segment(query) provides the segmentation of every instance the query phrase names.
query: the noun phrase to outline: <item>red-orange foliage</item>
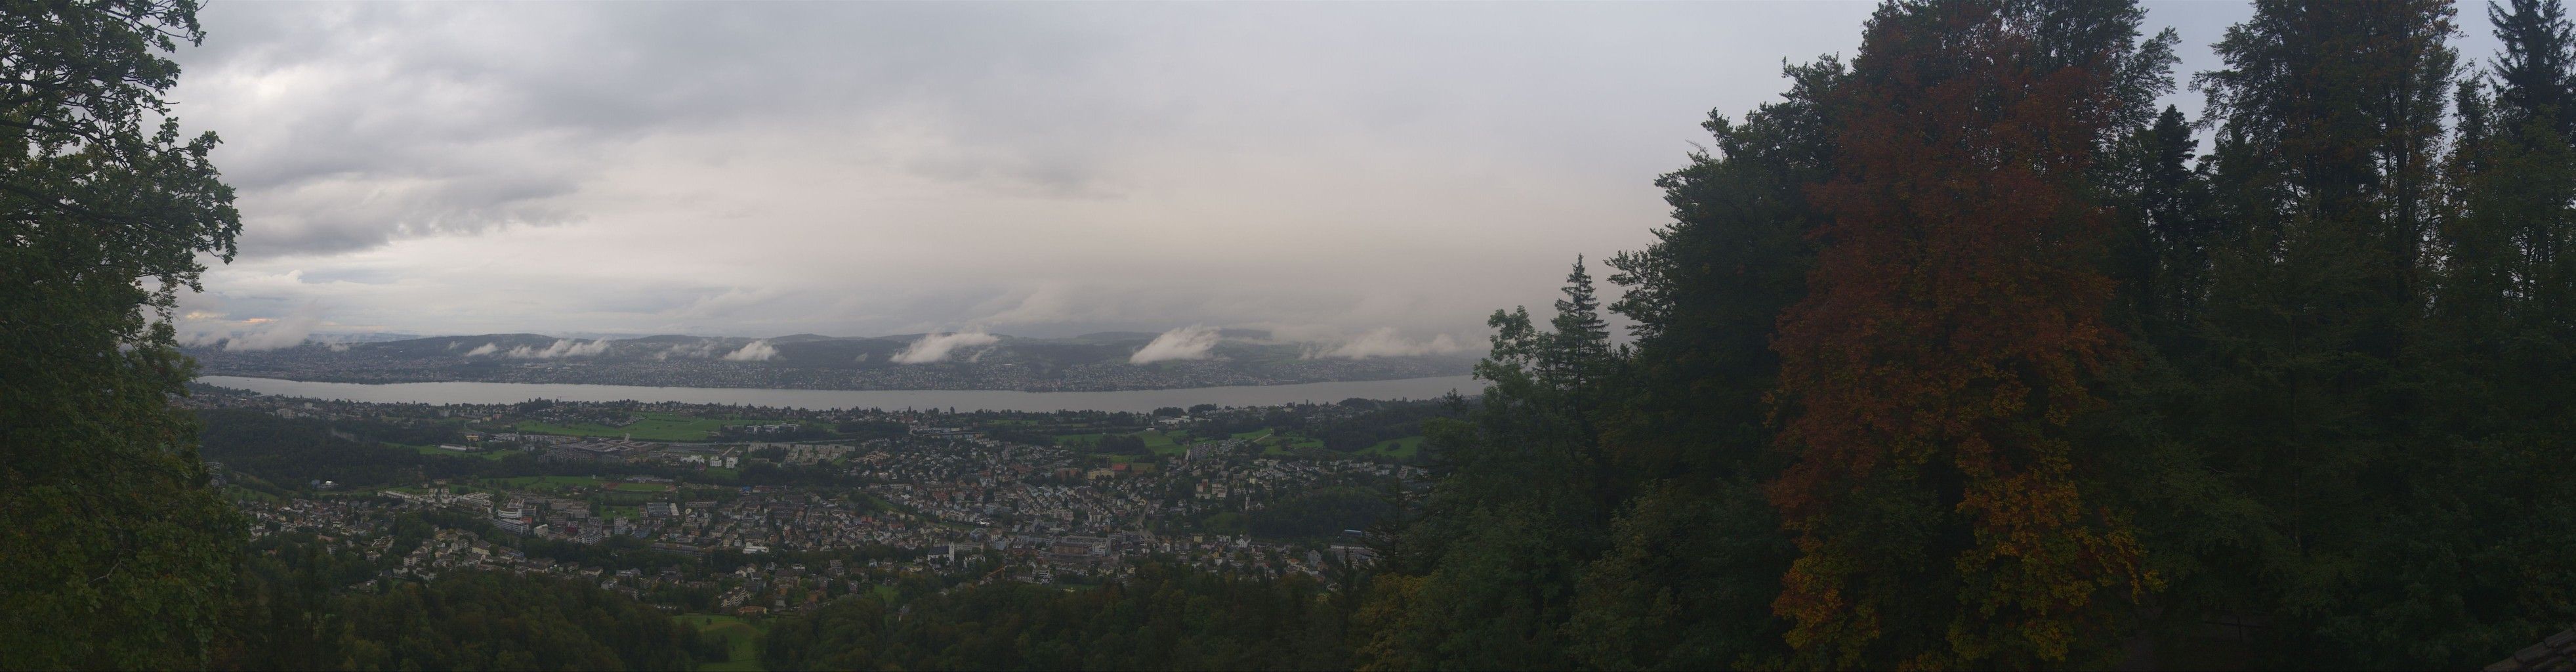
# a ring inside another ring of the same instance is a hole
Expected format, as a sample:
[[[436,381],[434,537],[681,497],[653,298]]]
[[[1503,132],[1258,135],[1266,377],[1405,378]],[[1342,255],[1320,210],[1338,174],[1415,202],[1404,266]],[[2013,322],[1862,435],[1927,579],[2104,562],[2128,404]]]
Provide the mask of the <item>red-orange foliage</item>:
[[[2116,336],[2102,321],[2114,284],[2096,268],[2110,214],[2081,190],[2112,103],[2101,71],[2106,55],[2054,55],[2040,45],[2031,24],[1994,6],[1936,3],[1873,20],[1852,80],[1839,95],[1850,96],[1835,180],[1812,188],[1812,200],[1832,218],[1815,233],[1823,242],[1807,298],[1784,314],[1774,346],[1782,357],[1779,443],[1799,458],[1768,490],[1801,548],[1774,609],[1794,622],[1789,643],[1836,665],[1876,663],[1928,667],[2064,660],[2079,637],[2099,642],[2097,594],[2124,585],[2132,596],[2155,581],[2139,567],[2139,545],[2114,516],[2085,502],[2074,475],[2084,456],[2065,439],[2068,422],[2100,404],[2083,382],[2119,356]],[[1957,590],[1943,650],[1869,652],[1888,626],[1885,589],[1854,580],[1896,559],[1868,557],[1856,535],[1831,523],[1851,510],[1850,495],[1885,478],[1956,479],[1940,519],[1963,526],[1970,542],[1953,556],[1955,584],[1915,590]]]

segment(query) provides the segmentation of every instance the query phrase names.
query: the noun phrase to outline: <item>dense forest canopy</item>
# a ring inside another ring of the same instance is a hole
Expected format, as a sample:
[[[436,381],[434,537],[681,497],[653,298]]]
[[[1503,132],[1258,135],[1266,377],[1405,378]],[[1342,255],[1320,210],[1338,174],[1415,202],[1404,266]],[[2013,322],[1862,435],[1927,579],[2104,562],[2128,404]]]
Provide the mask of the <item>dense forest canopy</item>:
[[[774,667],[1129,667],[1590,668],[2473,667],[2576,623],[2576,230],[2576,39],[2560,0],[2503,0],[2483,6],[2504,49],[2484,62],[2460,57],[2451,2],[2262,0],[2214,46],[2223,67],[2187,76],[2209,103],[2201,120],[2153,103],[2179,85],[2173,32],[2153,30],[2133,1],[1886,2],[1866,25],[1858,53],[1788,65],[1782,98],[1738,116],[1711,114],[1709,149],[1657,180],[1672,210],[1654,245],[1606,261],[1624,296],[1606,305],[1579,258],[1551,315],[1497,310],[1482,396],[1458,409],[1385,409],[1323,435],[1338,450],[1420,430],[1437,479],[1419,492],[1321,492],[1249,523],[1263,535],[1323,535],[1371,520],[1385,561],[1332,587],[1145,567],[1125,581],[1081,593],[1006,584],[960,588],[894,605],[855,596],[776,622],[763,658]],[[11,667],[152,667],[206,665],[653,667],[687,664],[699,646],[662,617],[586,588],[468,575],[361,596],[315,592],[329,559],[244,561],[239,520],[204,483],[192,423],[164,403],[191,374],[166,325],[177,288],[195,286],[198,255],[228,256],[239,224],[200,138],[184,141],[160,115],[177,70],[162,54],[200,36],[188,2],[9,3],[0,71],[0,275],[0,427],[0,656]],[[417,469],[431,461],[395,450],[370,467],[286,453],[251,466],[285,475]],[[253,434],[319,450],[335,439],[243,418],[209,445]],[[543,640],[474,625],[496,613],[551,622]],[[1605,310],[1633,321],[1624,343],[1611,335]]]
[[[2560,248],[2576,227],[2576,173],[2569,168],[2570,25],[2556,0],[2516,0],[2487,7],[2505,51],[2490,63],[2461,62],[2449,2],[2265,2],[2214,47],[2226,66],[2192,77],[2210,112],[2196,123],[2151,102],[2175,86],[2172,33],[2149,34],[2135,5],[2113,2],[1888,3],[1869,23],[1858,55],[1789,67],[1790,93],[1739,120],[1711,117],[1716,150],[1663,179],[1675,219],[1653,247],[1613,259],[1636,344],[1605,357],[1578,301],[1560,303],[1556,330],[1533,329],[1525,313],[1500,314],[1484,407],[1472,421],[1432,432],[1447,473],[1405,529],[1365,608],[1363,656],[1399,667],[2042,667],[2116,664],[2392,667],[2481,666],[2576,621],[2570,574],[2570,401],[2576,401],[2576,276]],[[2195,129],[2215,139],[2208,156],[2196,156]]]

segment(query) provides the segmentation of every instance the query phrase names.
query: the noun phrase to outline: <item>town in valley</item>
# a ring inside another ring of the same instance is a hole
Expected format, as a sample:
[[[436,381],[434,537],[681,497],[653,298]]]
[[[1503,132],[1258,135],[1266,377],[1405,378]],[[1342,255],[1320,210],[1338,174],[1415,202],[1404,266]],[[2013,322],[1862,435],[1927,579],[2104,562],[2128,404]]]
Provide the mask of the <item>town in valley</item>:
[[[930,591],[997,581],[1099,586],[1149,561],[1255,576],[1307,575],[1329,587],[1375,559],[1368,530],[1424,481],[1421,420],[1459,412],[1462,400],[1344,402],[1245,408],[1167,408],[1152,412],[956,412],[949,409],[816,410],[667,403],[382,404],[275,397],[202,386],[182,402],[205,418],[210,472],[238,496],[256,537],[287,535],[357,559],[373,571],[347,589],[474,569],[577,577],[668,610],[748,616],[810,608],[840,595],[895,590]],[[328,455],[280,454],[276,445],[318,440]]]

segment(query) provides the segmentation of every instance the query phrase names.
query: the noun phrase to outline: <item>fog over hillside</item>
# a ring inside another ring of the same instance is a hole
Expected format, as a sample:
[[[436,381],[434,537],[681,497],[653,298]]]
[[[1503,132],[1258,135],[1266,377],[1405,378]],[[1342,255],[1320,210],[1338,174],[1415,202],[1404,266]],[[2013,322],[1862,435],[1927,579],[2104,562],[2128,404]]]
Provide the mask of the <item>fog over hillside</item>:
[[[660,335],[609,340],[522,333],[431,337],[372,342],[320,338],[291,345],[216,339],[190,348],[209,374],[363,383],[459,381],[858,390],[905,389],[1109,390],[1279,384],[1462,375],[1476,356],[1450,339],[1359,338],[1337,342],[1287,341],[1264,331],[1190,326],[1163,332],[1100,332],[1065,338],[1030,338],[977,330],[861,337],[796,334],[766,338]]]

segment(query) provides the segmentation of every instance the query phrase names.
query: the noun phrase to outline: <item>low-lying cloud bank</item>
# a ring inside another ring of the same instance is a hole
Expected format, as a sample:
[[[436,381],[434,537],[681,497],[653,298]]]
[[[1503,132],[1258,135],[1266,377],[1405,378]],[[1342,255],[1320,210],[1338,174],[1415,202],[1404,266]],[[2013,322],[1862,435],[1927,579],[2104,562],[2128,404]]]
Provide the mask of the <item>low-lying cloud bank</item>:
[[[1391,326],[1370,331],[1328,348],[1320,347],[1308,349],[1303,355],[1307,359],[1342,358],[1347,359],[1363,359],[1371,357],[1397,357],[1456,354],[1464,350],[1449,334],[1438,334],[1426,340],[1417,341],[1404,338]]]
[[[663,361],[673,357],[680,357],[696,359],[704,359],[715,355],[718,344],[711,341],[702,341],[692,344],[673,345],[649,356],[652,360]]]
[[[597,356],[607,350],[609,343],[604,340],[582,342],[571,339],[559,339],[544,349],[534,349],[527,346],[520,346],[512,349],[506,353],[508,357],[522,359],[544,359]]]
[[[1218,329],[1201,325],[1193,325],[1170,330],[1163,333],[1131,355],[1129,363],[1139,365],[1174,360],[1198,360],[1211,358],[1213,347],[1223,339]]]
[[[224,344],[223,349],[229,351],[266,351],[298,346],[305,342],[312,329],[320,323],[319,317],[309,314],[301,313],[277,320],[254,321],[251,330],[231,336]]]
[[[902,351],[891,356],[888,360],[900,364],[923,364],[945,361],[961,349],[980,348],[998,343],[999,339],[979,328],[968,331],[941,334],[937,333],[927,334],[916,340]],[[980,356],[983,350],[978,350],[966,359],[971,362]]]
[[[600,355],[606,352],[610,344],[605,340],[582,341],[577,339],[558,339],[546,347],[539,348],[520,346],[504,350],[495,343],[488,342],[467,351],[462,356],[468,358],[487,356],[498,356],[516,359],[549,359],[575,357],[591,357]]]
[[[312,305],[308,304],[283,318],[255,318],[234,322],[216,319],[183,320],[178,340],[182,345],[202,347],[219,345],[225,351],[267,351],[299,346],[307,341],[313,330],[322,323],[319,313]]]
[[[765,361],[777,356],[777,349],[764,339],[754,341],[731,353],[724,355],[722,359],[728,361]]]

